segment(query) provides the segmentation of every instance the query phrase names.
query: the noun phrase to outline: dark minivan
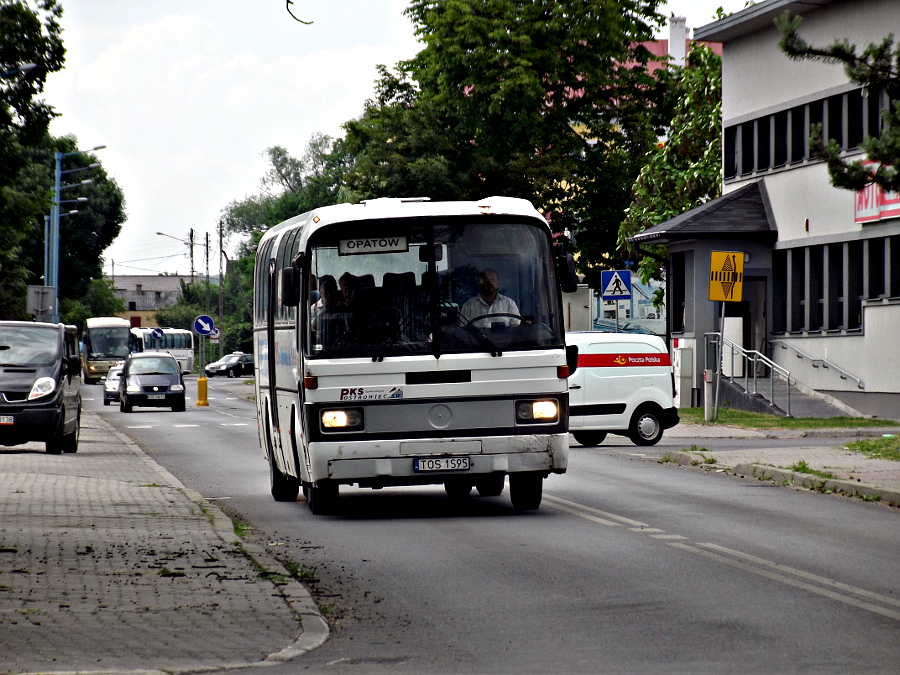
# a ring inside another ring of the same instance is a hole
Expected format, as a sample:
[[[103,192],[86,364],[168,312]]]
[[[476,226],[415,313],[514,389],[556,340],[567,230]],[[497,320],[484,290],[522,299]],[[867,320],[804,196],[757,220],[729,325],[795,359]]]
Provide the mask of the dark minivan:
[[[47,452],[53,454],[77,452],[82,402],[80,393],[81,369],[77,348],[76,327],[60,324],[12,321],[0,321],[0,445],[12,446],[34,441],[45,442]]]

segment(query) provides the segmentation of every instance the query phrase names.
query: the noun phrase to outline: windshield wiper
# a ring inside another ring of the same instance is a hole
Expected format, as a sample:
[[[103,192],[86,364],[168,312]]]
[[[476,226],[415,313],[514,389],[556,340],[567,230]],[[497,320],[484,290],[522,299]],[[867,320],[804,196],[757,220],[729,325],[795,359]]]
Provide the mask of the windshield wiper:
[[[492,357],[498,357],[502,356],[502,352],[492,340],[486,336],[470,321],[460,312],[458,316],[463,322],[463,326],[475,337],[478,342],[490,352]]]
[[[392,348],[402,337],[400,332],[398,331],[381,345],[377,349],[372,357],[372,362],[382,362],[385,356],[389,354]]]

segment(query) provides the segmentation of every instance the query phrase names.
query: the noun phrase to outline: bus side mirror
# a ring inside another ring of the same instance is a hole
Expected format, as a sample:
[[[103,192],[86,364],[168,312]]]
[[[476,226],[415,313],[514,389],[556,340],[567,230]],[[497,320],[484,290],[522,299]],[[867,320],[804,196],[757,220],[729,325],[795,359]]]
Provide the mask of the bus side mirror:
[[[577,369],[578,355],[578,345],[566,345],[566,359],[569,370],[569,376],[573,375]]]
[[[287,267],[282,270],[281,281],[282,286],[281,293],[282,305],[286,307],[295,307],[299,305],[299,275],[297,270],[293,267]]]
[[[578,281],[578,277],[575,268],[574,256],[570,253],[559,253],[556,258],[557,268],[557,272],[560,283],[561,290],[566,293],[571,293],[577,291]]]

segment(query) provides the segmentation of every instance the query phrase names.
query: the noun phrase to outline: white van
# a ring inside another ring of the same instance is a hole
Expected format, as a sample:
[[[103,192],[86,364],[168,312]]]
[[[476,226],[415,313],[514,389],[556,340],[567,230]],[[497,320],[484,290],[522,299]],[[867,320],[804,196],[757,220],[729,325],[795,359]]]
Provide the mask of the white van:
[[[653,335],[583,331],[565,333],[570,371],[569,382],[569,431],[580,444],[588,446],[601,444],[608,432],[627,436],[637,445],[647,446],[656,444],[662,437],[663,431],[676,425],[680,421],[674,403],[674,371],[664,340]]]

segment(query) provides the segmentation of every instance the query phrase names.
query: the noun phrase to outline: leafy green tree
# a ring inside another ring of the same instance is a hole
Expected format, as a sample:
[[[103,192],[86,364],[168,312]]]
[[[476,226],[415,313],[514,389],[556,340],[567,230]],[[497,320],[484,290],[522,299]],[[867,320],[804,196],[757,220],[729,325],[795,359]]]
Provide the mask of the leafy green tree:
[[[78,209],[77,213],[60,217],[59,256],[60,301],[80,299],[89,292],[91,281],[102,278],[103,253],[118,235],[126,218],[123,194],[117,183],[100,167],[63,175],[63,184],[75,184],[88,179],[91,183],[60,191],[61,202],[70,202],[79,197],[87,198],[87,202],[61,203],[61,213]],[[45,135],[39,144],[29,148],[26,154],[28,163],[19,174],[16,184],[22,193],[50,192],[46,189],[54,183],[55,152],[70,153],[77,151],[77,140],[74,136],[56,137]],[[22,247],[22,259],[28,271],[27,283],[41,285],[44,272],[44,213],[49,214],[49,204],[47,210],[22,225],[28,236]],[[79,153],[62,159],[62,170],[79,169],[100,161],[91,153]]]
[[[835,64],[843,64],[849,80],[874,92],[885,92],[892,107],[882,113],[884,126],[879,137],[868,136],[861,145],[867,156],[866,160],[847,161],[841,157],[841,147],[835,140],[824,140],[821,125],[816,125],[811,129],[810,146],[812,155],[826,162],[834,187],[857,191],[873,183],[888,191],[900,191],[900,45],[895,45],[892,34],[878,43],[870,43],[859,54],[855,45],[846,40],[837,40],[828,47],[813,47],[797,33],[803,17],[793,17],[787,12],[776,20],[776,26],[783,34],[779,46],[792,60],[812,60]]]
[[[96,316],[114,316],[126,310],[123,300],[115,295],[113,283],[110,279],[91,279],[88,283],[88,290],[81,299],[61,299],[60,304],[60,320],[65,323],[83,327],[85,319]]]
[[[641,251],[635,251],[628,238],[719,196],[721,192],[720,166],[721,120],[721,58],[708,47],[694,43],[683,68],[672,68],[675,79],[674,94],[677,100],[667,140],[651,152],[634,185],[631,205],[619,230],[619,246],[639,259],[637,271],[645,285],[652,279],[663,280],[667,251],[666,245],[652,245]],[[663,301],[661,288],[653,303],[659,307]]]
[[[475,199],[494,194],[527,198],[546,212],[556,230],[577,230],[584,264],[616,254],[616,233],[630,199],[630,185],[668,115],[665,109],[666,76],[653,78],[646,68],[652,56],[640,43],[652,38],[653,28],[662,23],[657,0],[586,0],[564,2],[505,0],[415,0],[407,11],[425,48],[412,60],[400,64],[396,76],[382,69],[375,100],[368,104],[362,118],[346,124],[348,149],[356,162],[346,178],[349,185],[365,196],[429,196],[433,198]]]
[[[26,281],[28,276],[22,257],[22,246],[31,235],[30,223],[43,212],[49,212],[50,191],[24,192],[16,185],[17,176],[28,165],[27,148],[39,143],[46,133],[51,119],[55,114],[48,105],[38,98],[43,89],[48,73],[62,69],[65,52],[62,41],[59,21],[62,11],[56,0],[41,0],[35,3],[28,3],[21,0],[0,0],[0,74],[0,137],[0,317],[25,318]],[[8,72],[29,62],[36,65],[33,69],[17,73]]]

